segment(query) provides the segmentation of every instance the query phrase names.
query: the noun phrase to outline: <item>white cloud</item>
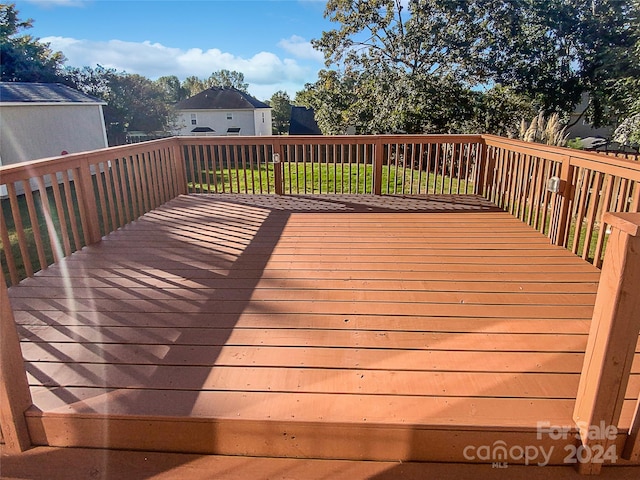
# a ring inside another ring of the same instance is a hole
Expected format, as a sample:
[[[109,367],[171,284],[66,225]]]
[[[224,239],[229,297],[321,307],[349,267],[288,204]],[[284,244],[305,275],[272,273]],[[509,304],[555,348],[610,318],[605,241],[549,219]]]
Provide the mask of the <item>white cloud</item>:
[[[324,62],[324,57],[323,53],[313,48],[311,42],[307,41],[302,37],[294,35],[287,39],[282,39],[277,45],[297,58],[313,60],[319,62]]]
[[[130,73],[137,73],[153,79],[165,75],[175,75],[182,79],[192,75],[207,78],[212,72],[222,69],[235,70],[243,73],[252,93],[258,97],[258,92],[265,92],[260,98],[267,98],[277,90],[284,90],[293,96],[297,90],[301,90],[305,83],[314,81],[317,73],[317,66],[305,65],[294,59],[282,58],[273,53],[264,51],[257,53],[248,59],[216,49],[203,50],[198,48],[184,49],[168,47],[159,43],[145,42],[129,42],[120,40],[98,41],[79,40],[73,38],[52,36],[40,39],[50,44],[52,49],[62,51],[67,59],[67,65],[78,67],[99,65]]]

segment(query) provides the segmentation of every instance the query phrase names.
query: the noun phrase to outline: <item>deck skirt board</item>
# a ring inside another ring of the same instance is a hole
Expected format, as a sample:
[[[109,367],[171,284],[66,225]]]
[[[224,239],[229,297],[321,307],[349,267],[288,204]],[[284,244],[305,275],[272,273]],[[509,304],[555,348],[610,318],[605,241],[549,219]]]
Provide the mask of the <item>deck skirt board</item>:
[[[394,454],[406,459],[460,458],[460,442],[469,431],[500,438],[496,432],[529,442],[539,421],[570,425],[600,272],[486,200],[474,196],[404,197],[345,196],[191,195],[177,198],[10,289],[35,407],[27,414],[37,442],[66,446],[76,443],[93,447],[107,441],[111,447],[240,454],[310,456],[315,441],[319,457],[383,459],[389,454],[382,445],[394,445]],[[640,358],[636,356],[622,419],[628,425],[633,412],[633,396],[640,388]],[[459,445],[457,454],[443,448],[429,450],[425,442]],[[373,443],[349,448],[349,441],[369,435]],[[304,445],[290,440],[291,431],[306,439]],[[336,448],[318,440],[334,436]]]

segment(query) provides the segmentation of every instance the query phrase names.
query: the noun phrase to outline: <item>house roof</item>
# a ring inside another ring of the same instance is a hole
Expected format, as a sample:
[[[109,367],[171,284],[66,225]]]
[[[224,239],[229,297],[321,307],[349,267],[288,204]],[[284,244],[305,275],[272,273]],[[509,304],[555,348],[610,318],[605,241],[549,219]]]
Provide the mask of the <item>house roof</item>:
[[[208,133],[215,132],[215,130],[210,127],[206,126],[208,127],[196,127],[191,130],[192,133]]]
[[[106,104],[105,102],[97,98],[85,94],[79,91],[59,83],[39,83],[17,82],[0,82],[0,103],[31,103],[35,104],[48,103],[70,103],[93,104]]]
[[[255,109],[270,108],[268,105],[258,100],[246,93],[232,87],[212,87],[191,97],[177,103],[176,109],[181,110],[202,110],[223,109],[227,110],[248,109]]]
[[[322,133],[316,122],[314,110],[298,106],[292,106],[290,119],[289,132],[290,135],[321,135]]]

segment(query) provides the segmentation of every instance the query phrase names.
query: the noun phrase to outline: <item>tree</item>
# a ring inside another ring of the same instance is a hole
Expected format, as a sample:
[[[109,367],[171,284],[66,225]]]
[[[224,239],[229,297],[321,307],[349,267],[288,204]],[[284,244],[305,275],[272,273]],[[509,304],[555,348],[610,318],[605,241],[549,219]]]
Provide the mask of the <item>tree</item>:
[[[167,93],[158,82],[154,82],[143,76],[124,72],[117,72],[113,69],[107,69],[98,65],[96,68],[85,67],[81,69],[71,68],[66,70],[65,82],[83,92],[98,97],[108,104],[103,108],[108,139],[111,146],[125,143],[127,131],[142,131],[146,133],[166,130],[171,125],[174,115],[171,104],[167,103]]]
[[[156,84],[147,78],[140,75],[123,73],[114,75],[110,78],[108,100],[109,107],[114,110],[116,115],[119,120],[118,125],[114,125],[114,134],[121,133],[128,131],[142,131],[146,133],[165,130],[171,121],[173,113],[169,105],[165,104],[165,92]]]
[[[627,70],[627,74],[611,82],[607,86],[614,103],[612,110],[621,120],[619,125],[614,133],[614,140],[626,145],[635,145],[640,148],[640,75],[638,71],[640,67],[640,0],[633,0],[633,15],[629,18],[636,34],[636,39],[634,47],[628,50],[626,59],[634,68]]]
[[[638,15],[637,0],[586,0],[533,0],[523,1],[499,0],[329,0],[324,15],[339,25],[312,42],[325,53],[326,64],[362,72],[373,70],[408,77],[408,84],[432,84],[447,78],[445,86],[457,82],[464,88],[480,85],[500,84],[513,90],[516,94],[528,96],[547,112],[571,112],[583,93],[589,93],[591,101],[587,116],[596,125],[611,118],[611,93],[607,90],[609,81],[628,76],[639,77],[638,64],[627,53],[639,29],[634,23]]]
[[[40,42],[29,35],[18,35],[21,31],[32,27],[33,20],[29,19],[24,22],[18,18],[19,13],[15,8],[15,4],[0,4],[0,81],[46,82],[58,82],[65,58],[61,52],[52,52],[49,44]]]
[[[154,82],[164,93],[164,99],[166,103],[172,105],[188,97],[190,92],[189,92],[182,86],[178,77],[176,76],[161,76]]]
[[[196,76],[190,76],[186,78],[182,84],[182,89],[185,91],[187,98],[195,95],[203,91],[207,88],[204,84],[203,81]]]
[[[216,87],[233,87],[243,92],[247,92],[249,84],[244,82],[244,74],[240,72],[223,69],[212,73],[207,79],[201,79],[196,76],[190,76],[185,79],[181,87],[186,98],[193,96],[209,88]]]
[[[590,102],[586,117],[597,126],[611,119],[611,99],[607,89],[607,83],[635,71],[636,77],[640,71],[627,54],[638,31],[630,22],[633,9],[629,0],[575,0],[571,2],[558,0],[531,0],[527,2],[510,2],[501,0],[472,1],[474,17],[481,19],[479,32],[481,40],[472,52],[490,80],[509,86],[538,100],[546,112],[571,112],[583,93],[589,94]]]
[[[516,93],[513,88],[496,85],[485,91],[474,91],[474,112],[472,118],[463,126],[462,131],[466,133],[486,133],[504,136],[511,138],[518,136],[518,130],[523,120],[529,120],[538,114],[539,107],[533,99],[524,94]]]
[[[453,58],[463,59],[473,40],[473,31],[469,13],[464,7],[465,2],[429,0],[410,0],[406,9],[402,0],[329,0],[324,15],[341,27],[323,33],[321,38],[311,42],[324,53],[327,65],[343,63],[356,68],[378,66],[390,70],[401,70],[410,74],[442,73],[449,74],[457,72],[459,68],[459,61],[449,62]]]
[[[295,100],[296,104],[314,109],[316,121],[323,134],[328,135],[344,134],[348,126],[360,123],[355,113],[357,97],[355,89],[360,75],[349,72],[343,74],[332,70],[321,70],[318,74],[319,80],[312,84],[306,84],[304,90],[297,93]]]
[[[272,116],[274,127],[274,133],[281,135],[288,132],[291,114],[291,103],[289,95],[283,91],[277,91],[272,96],[269,103],[272,109]]]
[[[244,82],[244,74],[237,71],[231,71],[224,69],[213,72],[209,78],[204,81],[205,88],[218,87],[233,87],[243,92],[247,92],[249,84]]]
[[[105,100],[109,97],[109,85],[111,78],[117,74],[115,69],[108,69],[98,65],[94,68],[86,66],[82,68],[70,67],[66,67],[63,71],[63,83],[64,83],[86,94]]]

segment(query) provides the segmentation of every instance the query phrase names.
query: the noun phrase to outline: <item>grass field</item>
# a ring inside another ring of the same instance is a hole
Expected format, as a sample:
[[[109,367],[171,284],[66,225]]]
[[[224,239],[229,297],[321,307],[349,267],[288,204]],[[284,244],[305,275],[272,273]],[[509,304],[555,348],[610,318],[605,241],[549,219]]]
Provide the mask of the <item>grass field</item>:
[[[300,163],[295,164],[283,163],[283,172],[284,194],[355,193],[373,193],[373,165]],[[275,178],[274,165],[270,163],[253,169],[239,170],[232,168],[220,168],[216,170],[202,170],[198,172],[189,172],[189,188],[199,192],[236,193],[275,193]],[[473,193],[473,183],[446,178],[435,174],[408,168],[389,166],[384,166],[382,173],[382,194],[416,194],[448,192],[450,185],[452,193],[457,193],[460,182],[460,193]]]

